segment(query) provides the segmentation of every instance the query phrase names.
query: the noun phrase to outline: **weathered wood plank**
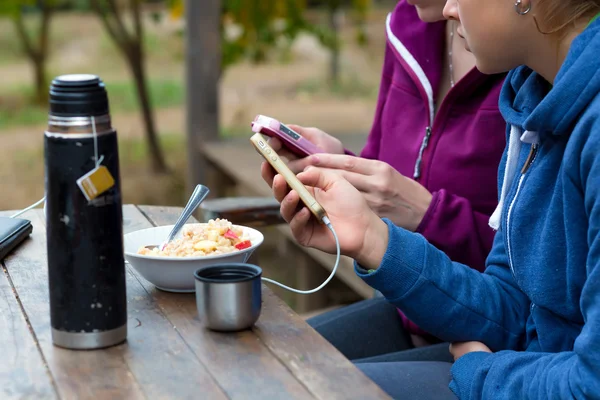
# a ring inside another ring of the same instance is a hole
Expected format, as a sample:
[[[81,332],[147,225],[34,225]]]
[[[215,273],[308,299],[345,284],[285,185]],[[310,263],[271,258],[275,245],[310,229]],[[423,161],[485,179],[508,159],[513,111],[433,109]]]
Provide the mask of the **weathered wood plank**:
[[[227,197],[225,198],[207,199],[199,207],[202,213],[202,217],[206,220],[219,218],[228,220],[235,224],[243,225],[252,227],[269,226],[285,223],[280,214],[280,207],[278,202],[272,197]]]
[[[388,395],[359,370],[337,350],[269,290],[264,287],[263,294],[264,305],[262,316],[253,329],[256,334],[265,344],[292,372],[308,389],[315,397],[323,400],[336,399],[389,399]]]
[[[0,398],[5,399],[38,398],[43,399],[51,399],[58,398],[51,375],[39,349],[35,338],[22,311],[18,298],[11,285],[3,263],[0,263],[2,268],[0,272],[0,325],[3,329],[0,339],[0,349],[2,349],[2,362],[0,366]],[[6,257],[9,259],[14,257],[14,251],[12,256]]]
[[[135,399],[144,397],[132,374],[128,370],[123,360],[113,356],[107,356],[107,352],[74,352],[52,346],[51,335],[47,269],[46,234],[43,215],[38,209],[22,216],[31,220],[33,225],[31,240],[23,244],[11,259],[6,262],[6,267],[25,310],[56,383],[61,397],[72,398],[111,397],[125,396]],[[96,374],[99,369],[104,374]]]
[[[198,318],[194,294],[175,294],[161,291],[138,275],[140,281],[154,298],[167,317],[202,362],[209,367],[212,375],[231,398],[287,399],[312,397],[306,389],[256,336],[251,330],[235,333],[219,333],[210,331],[203,328]],[[165,225],[174,223],[182,209],[167,207],[139,207],[145,216],[155,225]],[[130,210],[126,210],[129,216]]]
[[[263,285],[263,298],[262,315],[253,331],[260,340],[315,397],[325,400],[337,398],[344,399],[385,399],[389,398],[381,389],[365,376],[348,360],[307,324],[284,303],[267,288]],[[162,207],[139,207],[153,223],[160,225],[172,223],[177,216],[178,209]],[[186,309],[185,300],[181,295],[177,297],[163,295],[158,291],[154,291],[160,299],[159,304],[171,300],[179,300],[178,306],[168,306],[169,310],[177,310],[188,317],[181,317],[177,325],[182,322],[193,326],[197,320],[193,309],[194,318],[190,314],[190,310]],[[246,341],[254,346],[258,346],[247,331],[238,340]],[[222,341],[219,345],[221,351],[232,344],[225,346]],[[227,334],[220,339],[230,339]],[[205,344],[202,351],[208,351]]]
[[[237,184],[245,186],[252,190],[256,195],[260,196],[273,197],[272,192],[268,185],[264,182],[260,174],[260,165],[262,161],[261,156],[254,151],[248,139],[250,137],[250,133],[247,138],[237,138],[226,140],[211,142],[202,144],[201,150],[204,157],[224,173],[235,180]],[[357,151],[364,145],[365,137],[361,135],[357,136],[344,137],[344,141],[350,145],[350,150]]]
[[[158,398],[197,398],[199,387],[212,398],[226,398],[202,364],[198,360],[133,275],[127,273],[128,307],[128,340],[124,344],[103,350],[85,351],[66,350],[53,345],[51,340],[50,319],[48,302],[47,259],[44,219],[40,209],[24,215],[34,223],[33,239],[25,243],[6,263],[8,273],[12,280],[56,382],[61,397],[82,399],[93,398],[125,398],[129,399]]]

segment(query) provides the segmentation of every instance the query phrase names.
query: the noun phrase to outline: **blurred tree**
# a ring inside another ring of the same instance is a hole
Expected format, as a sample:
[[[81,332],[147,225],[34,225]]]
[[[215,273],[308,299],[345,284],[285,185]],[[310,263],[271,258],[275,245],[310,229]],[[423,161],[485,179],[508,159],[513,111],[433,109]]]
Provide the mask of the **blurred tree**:
[[[341,48],[340,31],[340,20],[345,8],[351,11],[357,30],[357,40],[360,45],[365,45],[367,42],[367,36],[365,26],[367,16],[372,0],[325,0],[328,16],[329,30],[331,37],[328,42],[323,43],[329,48],[331,53],[329,79],[333,87],[339,85],[340,71],[340,52]]]
[[[151,166],[155,172],[164,173],[168,171],[158,140],[156,128],[147,81],[147,77],[145,65],[144,36],[144,31],[141,12],[141,0],[129,0],[125,1],[111,0],[91,0],[92,7],[101,19],[106,30],[111,38],[115,43],[126,61],[134,80],[141,109],[151,156]],[[128,28],[124,18],[127,11],[131,14],[133,27]]]
[[[319,0],[318,5],[326,7],[328,14],[329,26],[310,23],[306,18],[307,0],[222,0],[222,15],[221,26],[222,48],[222,70],[244,58],[248,58],[257,63],[265,61],[270,51],[282,43],[291,44],[296,37],[303,31],[316,37],[320,43],[331,51],[330,81],[336,85],[339,81],[340,69],[339,64],[340,54],[339,21],[341,11],[345,8],[350,10],[358,30],[357,38],[360,44],[365,44],[367,40],[366,33],[364,29],[366,19],[372,0]],[[166,0],[173,18],[181,18],[184,12],[184,0]]]
[[[31,63],[34,75],[34,99],[35,103],[42,105],[46,104],[48,97],[48,85],[46,71],[46,66],[49,50],[50,28],[51,18],[55,9],[63,1],[57,0],[0,0],[0,15],[6,15],[13,21],[17,34],[18,39],[21,44],[24,53]],[[25,12],[38,16],[39,22],[38,27],[31,32],[25,24]]]

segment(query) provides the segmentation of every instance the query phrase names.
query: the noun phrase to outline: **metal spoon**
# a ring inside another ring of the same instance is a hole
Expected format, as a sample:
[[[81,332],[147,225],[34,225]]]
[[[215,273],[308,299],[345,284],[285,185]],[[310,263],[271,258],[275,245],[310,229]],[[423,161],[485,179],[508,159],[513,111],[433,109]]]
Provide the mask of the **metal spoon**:
[[[210,191],[206,186],[200,184],[196,186],[196,187],[182,213],[176,222],[173,228],[169,234],[166,240],[160,246],[154,245],[148,245],[144,247],[151,250],[158,247],[162,251],[168,243],[175,238],[181,229],[185,224],[192,214],[206,197]]]

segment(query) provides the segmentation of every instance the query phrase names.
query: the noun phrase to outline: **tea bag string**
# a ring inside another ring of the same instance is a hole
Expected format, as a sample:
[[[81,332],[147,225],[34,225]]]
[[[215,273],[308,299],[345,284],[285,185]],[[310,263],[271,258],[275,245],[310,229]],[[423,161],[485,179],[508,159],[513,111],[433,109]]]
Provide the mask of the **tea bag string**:
[[[96,163],[96,168],[98,168],[105,157],[102,154],[99,159],[99,157],[98,156],[98,146],[97,131],[96,127],[95,116],[91,116],[91,121],[92,129],[94,144],[94,159]]]

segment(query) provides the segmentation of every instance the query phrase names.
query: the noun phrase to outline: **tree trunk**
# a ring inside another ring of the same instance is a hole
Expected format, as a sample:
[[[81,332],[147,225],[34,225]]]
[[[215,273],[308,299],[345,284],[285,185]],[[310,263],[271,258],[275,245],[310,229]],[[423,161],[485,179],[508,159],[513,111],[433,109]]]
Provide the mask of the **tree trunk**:
[[[35,89],[34,100],[36,104],[41,105],[46,105],[48,98],[48,89],[46,73],[45,68],[45,57],[37,56],[32,58],[32,64],[34,69]]]
[[[118,47],[126,61],[133,75],[146,133],[147,140],[150,152],[151,166],[156,173],[165,173],[169,172],[162,153],[158,139],[147,83],[143,45],[144,37],[140,11],[140,0],[130,0],[130,6],[134,21],[134,34],[129,34],[121,17],[121,10],[113,0],[105,0],[106,9],[100,6],[100,0],[92,0],[92,6],[101,19],[105,28]]]
[[[48,85],[46,71],[46,64],[48,57],[49,48],[50,24],[53,11],[52,5],[46,0],[42,0],[40,4],[42,11],[40,29],[38,35],[38,44],[37,53],[32,61],[34,65],[35,82],[36,86],[35,91],[36,91],[35,98],[37,103],[41,105],[47,104],[48,96]]]
[[[154,172],[161,173],[167,173],[168,171],[158,140],[155,123],[146,82],[146,73],[144,67],[143,58],[139,49],[130,53],[127,58],[133,75],[137,91],[138,98],[141,110],[151,157],[151,165]]]
[[[47,55],[47,38],[41,39],[44,35],[48,36],[51,16],[51,8],[44,4],[41,25],[39,46],[36,48],[27,32],[23,18],[22,10],[20,8],[13,19],[16,30],[24,52],[30,63],[33,69],[34,87],[34,92],[33,99],[34,103],[41,105],[45,105],[48,97],[46,81],[45,66]]]

